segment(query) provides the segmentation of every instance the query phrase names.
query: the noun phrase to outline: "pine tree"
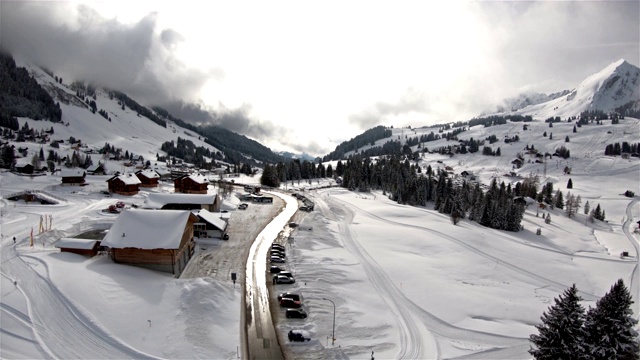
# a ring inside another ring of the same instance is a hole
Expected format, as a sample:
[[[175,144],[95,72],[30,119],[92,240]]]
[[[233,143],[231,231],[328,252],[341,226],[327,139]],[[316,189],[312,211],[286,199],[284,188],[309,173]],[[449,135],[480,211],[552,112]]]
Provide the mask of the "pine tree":
[[[590,308],[586,315],[584,324],[587,359],[640,359],[640,345],[637,332],[633,328],[638,321],[632,317],[633,312],[630,307],[633,302],[630,294],[622,279],[619,279],[603,297],[597,301],[595,308]]]
[[[588,200],[587,200],[584,206],[584,214],[587,215],[589,214],[590,209],[590,205]]]
[[[567,183],[567,189],[572,189],[573,187],[572,179],[570,178]]]
[[[567,199],[565,205],[566,205],[565,210],[567,217],[572,218],[570,217],[575,216],[575,199],[574,195],[569,192],[567,195]]]
[[[535,347],[530,348],[529,353],[539,360],[553,360],[562,359],[567,360],[583,358],[585,352],[583,327],[585,315],[583,306],[579,303],[582,299],[577,293],[578,291],[575,284],[554,300],[555,304],[550,307],[541,317],[542,324],[535,326],[538,330],[539,334],[532,334],[529,339]]]
[[[562,192],[559,190],[558,189],[554,198],[554,206],[558,208],[559,209],[563,209],[564,207],[564,201]]]

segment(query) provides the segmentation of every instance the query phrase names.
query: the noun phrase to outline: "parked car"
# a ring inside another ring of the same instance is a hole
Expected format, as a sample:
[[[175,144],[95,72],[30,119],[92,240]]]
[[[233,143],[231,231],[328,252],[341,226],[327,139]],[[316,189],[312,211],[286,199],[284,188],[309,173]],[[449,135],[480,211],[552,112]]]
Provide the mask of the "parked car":
[[[300,318],[302,319],[307,318],[307,313],[303,310],[305,309],[297,308],[290,308],[286,309],[285,314],[286,318]]]
[[[293,278],[293,276],[291,272],[282,270],[280,273],[277,274],[284,276],[291,277]]]
[[[282,307],[291,308],[300,308],[302,305],[300,301],[297,301],[290,298],[284,298],[279,301],[279,305]]]
[[[271,251],[271,256],[277,256],[282,258],[286,258],[286,254],[282,251],[274,250]]]
[[[293,299],[297,301],[302,301],[302,297],[300,294],[291,292],[284,292],[286,293],[282,293],[277,296],[278,300],[279,301],[284,298],[289,298]]]
[[[311,206],[302,206],[298,208],[300,209],[300,210],[309,212],[313,211],[313,207]]]
[[[270,258],[270,262],[275,263],[285,263],[285,259],[281,257],[275,256],[271,256]]]
[[[298,225],[298,224],[294,222],[290,222],[288,225],[293,228],[297,227]]]
[[[288,337],[289,341],[302,342],[306,341],[310,341],[310,338],[308,332],[303,330],[290,330],[288,333]]]
[[[248,208],[248,204],[246,203],[241,203],[238,207],[238,209],[240,209],[244,210]]]
[[[277,275],[276,274],[273,278],[274,285],[275,284],[291,284],[295,283],[295,279],[292,277]]]
[[[229,240],[229,234],[225,233],[222,237],[222,240]]]
[[[272,244],[271,247],[271,249],[275,249],[285,251],[285,247],[283,245],[277,244]]]
[[[270,266],[270,273],[276,273],[276,274],[281,272],[283,269],[278,266]]]

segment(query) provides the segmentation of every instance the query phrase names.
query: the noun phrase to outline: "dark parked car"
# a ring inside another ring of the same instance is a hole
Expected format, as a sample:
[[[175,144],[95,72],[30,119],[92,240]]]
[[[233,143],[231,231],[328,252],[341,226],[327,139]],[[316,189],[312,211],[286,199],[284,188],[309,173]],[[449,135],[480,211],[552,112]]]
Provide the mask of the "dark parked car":
[[[270,272],[272,273],[276,273],[276,274],[281,272],[283,270],[278,266],[271,266],[270,268]]]
[[[238,207],[238,209],[240,209],[244,210],[248,208],[248,204],[244,203],[241,203]]]
[[[282,293],[277,296],[278,300],[279,301],[284,298],[290,298],[297,301],[302,301],[302,297],[300,294],[291,292],[284,292],[286,293]]]
[[[300,301],[297,301],[290,298],[282,298],[279,302],[279,303],[281,307],[292,308],[300,308],[302,305]]]
[[[271,262],[276,263],[285,263],[285,259],[281,257],[275,256],[271,256],[270,259]]]
[[[303,211],[305,211],[309,212],[313,211],[313,206],[301,206],[299,209]]]
[[[298,224],[294,222],[290,222],[288,225],[293,228],[297,227],[298,225]]]
[[[291,272],[282,270],[278,275],[290,277],[294,277],[293,276]]]
[[[300,318],[302,319],[307,318],[307,314],[303,309],[299,308],[290,308],[286,309],[285,314],[286,318]]]
[[[222,237],[222,240],[229,240],[229,234],[225,233]]]
[[[274,285],[275,284],[291,284],[295,283],[295,279],[292,277],[277,275],[276,274],[273,278]]]
[[[302,342],[306,341],[310,341],[310,337],[309,337],[307,332],[302,330],[290,330],[288,333],[288,339],[291,341]]]

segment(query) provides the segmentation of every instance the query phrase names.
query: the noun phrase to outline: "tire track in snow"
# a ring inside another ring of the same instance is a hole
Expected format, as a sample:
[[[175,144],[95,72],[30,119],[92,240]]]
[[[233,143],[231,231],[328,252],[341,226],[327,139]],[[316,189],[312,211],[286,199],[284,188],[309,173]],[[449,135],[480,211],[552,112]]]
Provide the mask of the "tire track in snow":
[[[439,358],[436,341],[428,330],[416,321],[413,307],[405,301],[399,301],[405,299],[383,270],[358,242],[350,232],[348,225],[352,223],[353,215],[352,211],[342,205],[335,202],[330,203],[343,209],[346,217],[344,220],[337,219],[323,199],[316,201],[324,216],[338,224],[339,232],[347,250],[359,259],[373,286],[393,312],[398,315],[397,320],[400,331],[400,350],[397,356],[398,359],[408,359]],[[423,343],[432,343],[427,349],[423,349]]]
[[[635,248],[636,256],[636,264],[630,276],[629,283],[629,288],[631,295],[636,294],[635,304],[636,310],[635,308],[636,319],[640,319],[640,300],[637,295],[640,294],[640,244],[637,238],[633,235],[629,229],[634,224],[633,211],[633,207],[637,205],[640,200],[635,199],[629,203],[626,209],[626,213],[627,219],[622,226],[624,233],[633,247]]]

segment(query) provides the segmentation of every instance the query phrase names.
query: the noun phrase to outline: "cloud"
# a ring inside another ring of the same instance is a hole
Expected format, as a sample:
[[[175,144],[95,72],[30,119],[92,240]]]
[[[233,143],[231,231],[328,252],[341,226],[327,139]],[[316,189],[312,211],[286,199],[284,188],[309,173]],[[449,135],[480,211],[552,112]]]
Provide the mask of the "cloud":
[[[413,113],[424,113],[429,111],[426,98],[423,93],[410,88],[395,102],[386,102],[380,101],[375,103],[370,107],[359,113],[350,115],[348,119],[351,124],[363,129],[368,129],[379,125],[388,123],[391,119]]]
[[[67,82],[74,80],[89,82],[101,86],[120,90],[144,103],[161,103],[179,99],[193,99],[207,80],[207,74],[200,70],[189,68],[175,56],[174,51],[185,38],[172,29],[157,30],[157,13],[150,13],[134,24],[123,24],[114,19],[106,19],[90,7],[80,4],[53,2],[30,2],[2,2],[1,22],[2,48],[18,58],[23,58],[53,70]]]

